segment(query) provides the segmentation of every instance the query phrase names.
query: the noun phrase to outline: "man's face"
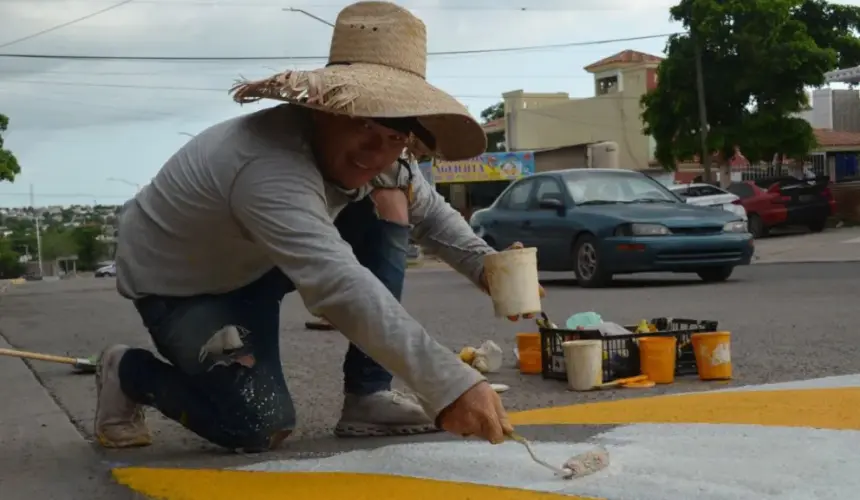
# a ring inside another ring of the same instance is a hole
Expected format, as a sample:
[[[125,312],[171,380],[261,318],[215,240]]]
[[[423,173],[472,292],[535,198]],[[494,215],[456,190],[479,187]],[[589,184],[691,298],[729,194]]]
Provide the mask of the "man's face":
[[[390,129],[368,119],[317,112],[314,115],[314,136],[315,152],[321,169],[328,179],[347,189],[354,189],[365,185],[384,170],[394,164],[403,152],[409,138],[407,134]]]

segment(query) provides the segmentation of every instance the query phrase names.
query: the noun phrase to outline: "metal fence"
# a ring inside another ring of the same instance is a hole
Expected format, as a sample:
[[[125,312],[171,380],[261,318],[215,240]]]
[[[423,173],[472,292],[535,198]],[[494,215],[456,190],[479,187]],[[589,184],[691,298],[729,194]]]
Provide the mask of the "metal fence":
[[[811,178],[825,176],[829,176],[826,153],[812,153],[801,163],[796,162],[778,163],[768,163],[764,162],[756,164],[740,165],[731,167],[732,181],[751,180],[787,176],[806,178]]]

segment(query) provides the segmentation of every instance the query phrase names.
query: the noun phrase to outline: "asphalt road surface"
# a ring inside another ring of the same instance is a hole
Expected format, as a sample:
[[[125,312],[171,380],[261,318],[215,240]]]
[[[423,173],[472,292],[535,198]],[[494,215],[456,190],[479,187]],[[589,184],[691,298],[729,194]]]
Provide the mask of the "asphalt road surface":
[[[684,275],[645,275],[619,280],[611,289],[581,290],[569,279],[547,276],[545,309],[558,323],[574,312],[597,311],[606,320],[628,325],[644,318],[664,316],[717,320],[733,334],[732,354],[737,384],[767,383],[860,372],[860,345],[857,341],[860,309],[854,307],[860,263],[757,265],[737,270],[731,282],[709,286]],[[650,390],[620,390],[581,394],[567,392],[561,382],[543,380],[539,375],[521,376],[512,366],[516,331],[535,331],[534,323],[515,324],[493,318],[490,300],[452,270],[416,270],[409,273],[404,300],[406,308],[452,351],[490,339],[505,348],[506,364],[501,373],[492,375],[490,380],[512,386],[502,397],[510,411],[602,399],[638,396],[665,391],[690,391],[725,387],[692,380]],[[57,282],[35,282],[13,287],[0,300],[0,332],[15,348],[87,357],[111,342],[148,347],[148,337],[131,304],[116,294],[113,279],[82,279]],[[339,333],[304,331],[303,322],[311,318],[295,294],[283,302],[281,349],[285,373],[299,413],[299,429],[289,442],[288,456],[368,445],[362,440],[336,440],[329,437],[338,415],[341,401],[341,362],[347,343]],[[152,414],[150,420],[155,433],[155,445],[146,449],[108,453],[106,460],[146,464],[177,463],[195,465],[215,459],[223,463],[242,462],[242,457],[226,456],[175,424]],[[36,375],[83,435],[91,436],[95,394],[92,376],[72,376],[66,366],[32,362]]]

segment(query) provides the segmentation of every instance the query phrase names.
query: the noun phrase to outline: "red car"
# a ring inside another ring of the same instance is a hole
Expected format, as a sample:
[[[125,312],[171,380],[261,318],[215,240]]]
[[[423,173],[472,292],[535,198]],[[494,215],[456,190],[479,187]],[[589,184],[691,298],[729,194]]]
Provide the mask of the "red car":
[[[814,232],[823,231],[826,226],[827,220],[835,211],[835,201],[829,188],[829,178],[823,177],[811,180],[788,177],[781,177],[751,181],[735,182],[729,185],[727,190],[741,198],[734,203],[742,205],[748,214],[748,225],[750,233],[757,238],[766,236],[772,228],[788,226],[803,226]]]

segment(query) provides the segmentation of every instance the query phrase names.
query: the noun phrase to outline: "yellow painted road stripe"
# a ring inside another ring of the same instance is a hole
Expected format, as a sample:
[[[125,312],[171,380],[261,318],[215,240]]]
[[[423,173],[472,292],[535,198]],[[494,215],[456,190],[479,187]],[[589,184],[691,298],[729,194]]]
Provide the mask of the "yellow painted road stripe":
[[[786,390],[709,392],[630,399],[530,410],[509,414],[513,425],[595,424],[676,423],[746,424],[772,426],[804,427],[841,430],[860,430],[860,387]]]
[[[219,470],[158,469],[144,468],[120,468],[113,471],[116,481],[138,492],[159,500],[232,500],[243,499],[256,500],[309,499],[317,497],[327,500],[460,500],[490,499],[495,500],[601,500],[597,499],[491,486],[376,474],[304,472],[284,473]]]

